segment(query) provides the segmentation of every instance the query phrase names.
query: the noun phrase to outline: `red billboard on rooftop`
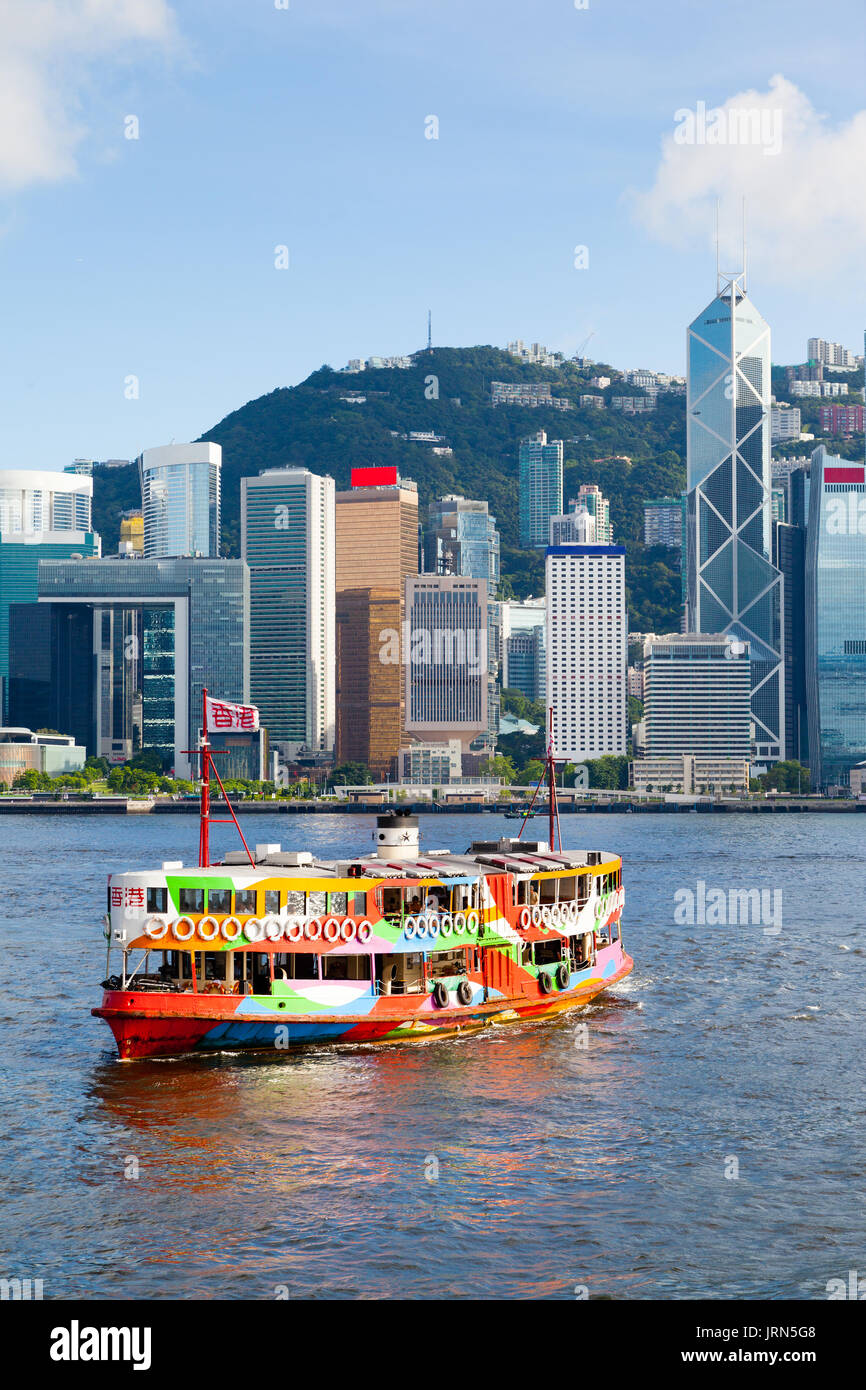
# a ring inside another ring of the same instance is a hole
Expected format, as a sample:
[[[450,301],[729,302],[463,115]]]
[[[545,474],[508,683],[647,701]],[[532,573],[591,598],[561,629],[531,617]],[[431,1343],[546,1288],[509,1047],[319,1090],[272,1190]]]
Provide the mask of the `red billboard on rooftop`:
[[[351,473],[351,488],[364,487],[389,486],[396,485],[398,481],[397,466],[382,466],[374,467],[352,468]]]

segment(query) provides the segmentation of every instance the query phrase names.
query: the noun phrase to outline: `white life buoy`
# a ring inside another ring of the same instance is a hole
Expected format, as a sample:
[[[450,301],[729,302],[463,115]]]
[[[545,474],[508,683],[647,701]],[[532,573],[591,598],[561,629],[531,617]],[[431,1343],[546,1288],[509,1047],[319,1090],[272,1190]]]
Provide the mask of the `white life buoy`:
[[[284,935],[288,941],[296,942],[302,938],[303,934],[303,923],[296,915],[289,918],[284,927]]]
[[[546,931],[550,930],[551,922],[550,909],[547,905],[541,909],[541,920],[542,930]]]
[[[440,919],[439,928],[443,937],[448,937],[452,936],[454,929],[452,918],[450,914],[446,914]]]
[[[265,930],[263,925],[257,918],[251,918],[244,923],[243,931],[248,941],[253,942],[259,942],[264,938]]]
[[[474,934],[478,931],[480,921],[479,912],[475,909],[470,909],[466,916],[466,928],[469,933]]]
[[[208,915],[201,918],[198,924],[198,934],[201,939],[205,941],[213,941],[217,936],[219,932],[219,924],[213,916]],[[205,924],[211,924],[212,929],[209,933],[205,931]]]
[[[355,938],[356,932],[356,925],[353,919],[347,917],[342,922],[340,926],[340,937],[343,942],[347,943]]]
[[[542,922],[542,909],[537,904],[532,906],[531,911],[531,915],[532,925],[536,927],[540,926]]]
[[[418,923],[417,919],[414,915],[410,915],[404,920],[403,930],[405,937],[410,940],[415,938],[418,933]]]
[[[283,936],[283,924],[277,916],[271,915],[266,918],[263,924],[263,927],[266,938],[270,941],[275,942]]]
[[[365,919],[358,924],[357,933],[357,939],[360,944],[365,944],[370,938],[372,934],[372,928],[371,923]]]
[[[228,942],[234,942],[242,935],[243,931],[242,925],[236,917],[230,916],[223,920],[221,927],[222,938]],[[228,930],[231,926],[235,929],[231,932]]]
[[[340,922],[338,918],[330,917],[325,920],[323,927],[323,939],[331,943],[338,940],[340,932]]]
[[[322,923],[320,919],[314,919],[304,924],[304,935],[307,940],[315,941],[321,938],[322,932]]]
[[[152,916],[145,923],[144,929],[146,935],[150,938],[155,940],[164,938],[168,930],[168,923],[156,917]]]
[[[466,931],[466,914],[459,910],[453,917],[453,921],[454,929],[457,934],[464,934]]]
[[[181,916],[175,922],[172,927],[172,933],[175,939],[179,941],[189,941],[195,932],[195,924],[189,916]],[[188,930],[183,933],[180,929],[182,924],[188,924]]]
[[[571,922],[576,923],[579,915],[578,901],[572,900],[569,907],[569,917]]]
[[[532,917],[530,909],[525,906],[521,909],[519,916],[519,927],[524,930],[528,929],[532,921]]]

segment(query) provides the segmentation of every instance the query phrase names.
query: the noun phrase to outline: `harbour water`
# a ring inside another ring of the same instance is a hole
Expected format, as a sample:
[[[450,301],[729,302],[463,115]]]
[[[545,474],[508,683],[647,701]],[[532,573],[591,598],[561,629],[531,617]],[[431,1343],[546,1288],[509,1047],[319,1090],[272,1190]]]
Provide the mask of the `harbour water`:
[[[106,874],[178,858],[195,863],[196,817],[4,817],[2,946],[4,1199],[0,1213],[0,1275],[44,1280],[44,1298],[503,1298],[825,1298],[827,1281],[866,1267],[866,1212],[862,1171],[866,1013],[866,868],[860,819],[825,815],[775,817],[612,814],[563,818],[564,844],[622,853],[627,899],[622,928],[636,970],[600,1003],[552,1022],[498,1028],[467,1039],[267,1057],[224,1056],[121,1064],[106,1025],[90,1016],[106,968],[102,925]],[[309,816],[252,821],[253,838],[333,855],[369,846],[373,817]],[[689,890],[700,917],[713,889],[768,889],[762,921],[730,925],[682,921]],[[513,833],[513,824],[492,816],[440,815],[420,822],[426,848]],[[230,846],[229,831],[213,829],[214,849]]]

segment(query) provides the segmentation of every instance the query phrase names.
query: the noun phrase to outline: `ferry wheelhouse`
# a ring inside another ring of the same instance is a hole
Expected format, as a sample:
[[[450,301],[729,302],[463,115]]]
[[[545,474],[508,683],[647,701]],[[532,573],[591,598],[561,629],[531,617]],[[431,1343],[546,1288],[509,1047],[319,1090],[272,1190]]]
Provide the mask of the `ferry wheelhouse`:
[[[167,862],[158,870],[113,874],[108,881],[108,952],[120,951],[120,973],[105,980],[102,1005],[92,1012],[109,1023],[122,1059],[218,1049],[274,1049],[321,1043],[379,1043],[448,1034],[550,1014],[585,1004],[632,971],[632,961],[623,948],[620,923],[624,898],[621,859],[613,853],[552,850],[538,842],[505,839],[473,843],[466,854],[419,850],[417,818],[398,812],[378,817],[375,856],[328,861],[268,844],[226,854],[222,864],[190,868]]]
[[[548,749],[549,845],[511,838],[474,842],[464,855],[442,850],[421,851],[417,818],[399,810],[377,818],[375,854],[331,861],[269,843],[249,849],[230,804],[226,801],[243,846],[212,866],[209,859],[210,771],[222,786],[205,733],[197,753],[202,759],[199,866],[166,861],[160,869],[110,875],[105,926],[109,954],[102,1005],[91,1012],[109,1023],[122,1060],[214,1050],[279,1049],[322,1043],[387,1043],[450,1034],[551,1014],[585,1004],[630,973],[633,963],[623,948],[620,923],[624,900],[621,859],[615,854],[561,850],[552,753]],[[110,975],[112,954],[120,952],[120,974]],[[203,729],[208,729],[208,691],[203,692]],[[541,780],[526,814],[531,814],[542,784]]]

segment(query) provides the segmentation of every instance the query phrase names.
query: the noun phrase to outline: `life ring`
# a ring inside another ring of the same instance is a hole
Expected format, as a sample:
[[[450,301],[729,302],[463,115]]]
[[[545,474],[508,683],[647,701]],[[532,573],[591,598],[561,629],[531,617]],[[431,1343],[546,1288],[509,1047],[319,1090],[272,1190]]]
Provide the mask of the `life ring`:
[[[435,984],[432,991],[432,999],[435,1006],[441,1008],[446,1007],[449,1001],[447,988],[440,979]]]
[[[466,928],[469,933],[474,934],[479,930],[480,921],[479,912],[475,909],[470,909],[466,916]]]
[[[274,942],[280,939],[283,934],[283,924],[277,916],[271,915],[264,920],[263,927],[266,938],[270,941]]]
[[[208,915],[201,918],[198,924],[198,934],[201,939],[208,942],[213,941],[217,936],[219,932],[219,924],[213,916]],[[208,933],[204,931],[205,924],[212,924],[212,930]]]
[[[156,917],[152,916],[145,923],[144,930],[146,935],[151,939],[155,940],[164,938],[168,930],[168,923]]]
[[[454,930],[453,921],[450,914],[446,914],[441,920],[439,924],[439,929],[443,937],[452,937]]]
[[[370,938],[372,934],[372,928],[371,923],[365,919],[358,924],[357,931],[357,939],[360,944],[365,944]]]
[[[579,915],[579,910],[577,901],[573,900],[572,901],[569,908],[569,917],[571,922],[577,922]]]
[[[595,904],[594,913],[596,920],[599,920],[603,917],[605,908],[604,905],[605,901],[600,895]]]
[[[307,940],[315,941],[321,938],[322,932],[322,923],[320,919],[314,919],[304,924],[304,935]]]
[[[356,925],[353,919],[349,918],[345,918],[340,926],[340,937],[343,942],[347,943],[355,938],[356,932]]]
[[[172,933],[175,939],[179,941],[189,941],[195,932],[195,924],[189,916],[181,916],[175,922],[172,927]],[[189,930],[182,933],[179,929],[182,923],[188,924]]]
[[[234,942],[243,934],[243,928],[239,920],[235,917],[229,916],[222,921],[221,928],[222,938],[228,942]],[[230,934],[229,927],[234,926],[234,931]]]
[[[328,917],[323,924],[322,933],[324,940],[330,943],[334,943],[338,940],[340,933],[340,924],[339,919],[332,917]]]
[[[464,934],[466,931],[466,913],[459,911],[453,916],[453,922],[455,933],[460,934]]]
[[[413,915],[411,915],[404,920],[403,931],[406,938],[410,940],[415,938],[418,934],[418,930],[419,924],[417,918]]]
[[[531,911],[531,918],[533,926],[538,927],[541,925],[542,919],[542,910],[538,904],[532,906]]]
[[[466,1006],[472,1002],[473,994],[472,988],[468,980],[462,979],[458,985],[457,990],[457,998],[459,1003]]]
[[[570,983],[570,972],[565,962],[560,962],[556,969],[556,981],[560,990],[564,990],[568,988]]]
[[[549,973],[541,972],[538,976],[538,982],[539,988],[542,994],[549,994],[553,988],[553,983]]]
[[[247,920],[243,926],[244,934],[249,942],[261,942],[265,934],[265,930],[263,924],[257,919],[253,917]]]
[[[431,941],[435,940],[439,933],[439,928],[438,923],[435,919],[429,918],[425,921],[419,921],[418,932],[418,937],[425,937]]]
[[[302,938],[304,929],[302,921],[296,917],[290,917],[284,927],[284,934],[287,940],[294,942],[298,941]]]
[[[523,907],[519,916],[519,927],[524,930],[528,929],[532,921],[532,915],[528,907]]]
[[[551,927],[551,921],[550,908],[546,906],[541,909],[541,915],[542,931],[549,931]]]

